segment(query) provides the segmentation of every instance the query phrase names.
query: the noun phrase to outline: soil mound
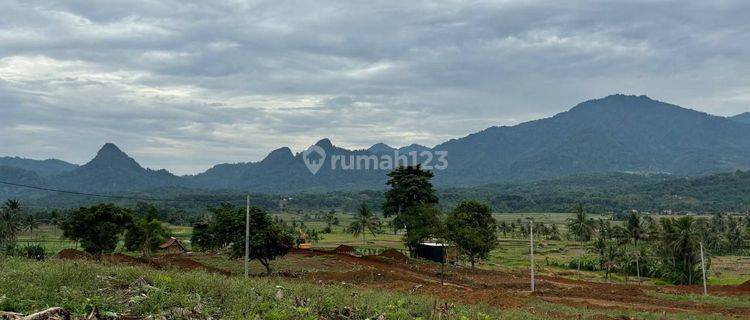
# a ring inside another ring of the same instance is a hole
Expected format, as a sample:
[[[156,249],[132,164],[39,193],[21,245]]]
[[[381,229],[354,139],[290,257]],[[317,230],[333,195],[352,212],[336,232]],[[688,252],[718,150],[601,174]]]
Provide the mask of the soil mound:
[[[155,262],[155,261],[144,258],[130,256],[120,253],[116,253],[112,254],[106,255],[102,258],[110,263],[117,264],[133,266],[137,266],[144,265],[152,267],[156,269],[161,269],[162,267],[160,264]]]
[[[334,249],[334,252],[341,253],[350,254],[354,254],[356,253],[355,248],[347,245],[340,245]]]
[[[55,256],[59,259],[68,260],[93,260],[94,258],[92,255],[86,252],[77,250],[75,249],[63,249]]]
[[[194,270],[201,269],[210,272],[217,273],[225,275],[231,275],[231,272],[222,269],[209,266],[195,260],[180,256],[164,256],[164,262],[170,266],[176,268],[183,270]]]
[[[745,292],[750,292],[750,280],[736,286],[736,290],[738,291]]]
[[[378,254],[378,256],[387,258],[399,261],[406,262],[410,259],[409,258],[399,251],[398,251],[394,249],[388,249]]]

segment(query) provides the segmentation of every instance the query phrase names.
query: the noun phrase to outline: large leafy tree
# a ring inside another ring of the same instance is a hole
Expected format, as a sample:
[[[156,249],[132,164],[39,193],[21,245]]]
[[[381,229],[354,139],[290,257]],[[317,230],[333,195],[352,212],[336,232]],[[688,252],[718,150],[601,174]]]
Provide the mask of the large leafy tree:
[[[408,226],[407,231],[404,235],[404,241],[407,247],[412,251],[421,242],[427,239],[436,238],[442,239],[446,237],[445,225],[442,219],[443,214],[435,205],[428,204],[413,208],[410,208],[409,213],[404,215],[404,223]]]
[[[389,178],[387,184],[389,188],[385,193],[385,201],[383,205],[384,217],[393,217],[393,229],[406,229],[407,245],[411,247],[419,241],[418,236],[429,230],[431,224],[436,216],[434,206],[439,201],[430,180],[434,175],[428,170],[422,170],[420,165],[397,168],[388,174]],[[427,224],[423,224],[422,218],[430,219]]]
[[[357,213],[354,217],[354,221],[351,222],[349,230],[356,237],[362,235],[363,243],[366,243],[366,235],[368,230],[374,237],[380,228],[380,220],[373,212],[366,203],[362,202]]]
[[[22,209],[20,201],[16,199],[8,199],[3,205],[0,211],[0,244],[5,243],[14,244],[18,234],[21,230],[22,222]]]
[[[210,221],[199,221],[193,225],[191,240],[192,249],[194,250],[198,249],[203,251],[208,250],[215,249],[215,242],[209,228],[210,228]]]
[[[251,260],[258,260],[266,269],[268,276],[272,273],[270,262],[281,256],[287,254],[293,246],[293,238],[279,224],[275,223],[268,213],[264,210],[258,207],[251,207],[250,212],[249,258]],[[232,234],[234,244],[232,246],[232,255],[238,258],[244,256],[245,247],[244,242],[245,233],[244,228],[241,232]]]
[[[497,243],[497,238],[496,233],[497,223],[491,213],[490,207],[482,203],[474,201],[464,201],[454,208],[447,218],[446,223],[448,239],[456,245],[461,253],[468,257],[473,269],[476,261],[480,258],[486,259],[490,251],[496,247]]]
[[[235,258],[243,258],[245,253],[245,209],[236,207],[228,203],[224,203],[217,207],[210,208],[211,215],[208,220],[199,226],[198,235],[194,234],[194,238],[202,249],[214,248],[229,248],[231,255]],[[272,272],[270,263],[277,258],[286,254],[293,246],[293,238],[278,222],[274,221],[268,213],[259,207],[250,207],[249,240],[249,260],[257,260],[265,267],[268,274]]]
[[[88,207],[82,207],[71,212],[61,223],[61,227],[64,237],[76,241],[80,242],[85,251],[94,255],[97,259],[101,258],[102,253],[113,251],[116,247],[120,234],[129,227],[133,220],[132,213],[129,209],[116,206],[112,204],[100,204]]]
[[[140,250],[145,257],[150,257],[153,250],[157,248],[159,244],[165,240],[170,236],[169,231],[158,221],[156,212],[150,212],[144,217],[139,219],[129,226],[124,240],[126,248],[131,251]]]

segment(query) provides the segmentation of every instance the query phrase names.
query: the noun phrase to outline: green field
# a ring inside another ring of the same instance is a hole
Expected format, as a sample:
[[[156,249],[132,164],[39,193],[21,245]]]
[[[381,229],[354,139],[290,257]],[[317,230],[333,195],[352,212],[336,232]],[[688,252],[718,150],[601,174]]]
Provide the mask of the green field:
[[[535,257],[537,269],[540,273],[573,278],[580,278],[588,280],[604,281],[604,273],[583,271],[579,274],[573,270],[556,266],[566,264],[575,257],[588,251],[577,242],[564,240],[556,241],[543,239],[538,237],[536,242]],[[352,246],[365,253],[375,250],[391,248],[406,252],[402,242],[402,235],[385,230],[375,236],[367,234],[365,243],[361,237],[355,237],[345,231],[352,219],[352,214],[338,214],[340,223],[332,228],[332,234],[321,234],[322,239],[312,245],[317,248],[330,249],[342,244]],[[499,270],[526,269],[530,267],[529,240],[515,237],[509,234],[505,237],[498,231],[499,243],[498,248],[491,253],[489,259],[479,267]],[[740,284],[750,279],[750,257],[734,256],[714,257],[712,267],[708,274],[709,284]],[[19,237],[18,242],[21,246],[29,244],[40,243],[50,254],[66,248],[79,248],[76,243],[63,239],[61,231],[49,225],[42,225],[32,232],[24,231]],[[571,215],[566,213],[495,213],[495,217],[498,222],[516,222],[531,217],[537,222],[557,225],[561,235],[567,231],[566,222]],[[188,226],[166,225],[172,234],[181,240],[189,247],[192,228]],[[304,217],[298,214],[288,213],[274,213],[288,223],[292,221],[302,222]],[[308,229],[324,230],[326,224],[322,221],[308,220],[303,222]],[[634,281],[623,276],[614,275],[612,280],[616,282]],[[608,215],[591,215],[595,219],[609,219]],[[654,216],[657,220],[668,216]],[[644,282],[659,283],[645,279]],[[123,251],[122,246],[118,246],[118,251]],[[612,220],[613,225],[620,223]]]

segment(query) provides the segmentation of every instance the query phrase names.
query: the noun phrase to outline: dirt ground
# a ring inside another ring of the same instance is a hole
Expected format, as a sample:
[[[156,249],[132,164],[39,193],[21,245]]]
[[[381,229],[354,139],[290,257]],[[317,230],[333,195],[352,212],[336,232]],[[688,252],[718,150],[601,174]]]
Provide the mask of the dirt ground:
[[[659,286],[628,284],[612,284],[573,280],[561,277],[541,275],[537,277],[536,290],[533,294],[529,292],[530,280],[528,272],[504,272],[448,266],[442,273],[440,264],[411,260],[395,250],[383,252],[379,255],[359,257],[346,250],[323,251],[319,250],[293,250],[288,257],[305,261],[326,261],[326,267],[308,272],[290,272],[278,270],[280,276],[293,278],[321,285],[341,285],[433,296],[455,303],[481,303],[501,308],[518,308],[528,306],[539,300],[577,307],[612,310],[635,310],[661,313],[674,312],[693,312],[743,318],[750,318],[750,308],[731,307],[705,303],[669,300],[649,295],[648,291],[672,294],[702,294],[702,286]],[[149,266],[156,268],[200,269],[228,275],[233,272],[196,261],[198,256],[166,255],[146,259],[116,254],[103,256],[108,263]],[[730,296],[750,299],[750,282],[737,286],[711,286],[709,290],[713,296]],[[83,255],[67,252],[65,256],[78,257]],[[210,256],[199,256],[204,263]],[[305,259],[324,257],[326,259]]]

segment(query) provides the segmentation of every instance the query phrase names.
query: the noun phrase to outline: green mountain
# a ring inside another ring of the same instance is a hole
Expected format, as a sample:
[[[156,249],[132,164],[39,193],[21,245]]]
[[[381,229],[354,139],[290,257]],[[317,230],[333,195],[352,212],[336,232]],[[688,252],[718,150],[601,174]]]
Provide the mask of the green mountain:
[[[55,159],[39,160],[28,159],[17,157],[0,157],[0,166],[4,166],[18,168],[34,172],[41,176],[48,177],[71,171],[78,167],[78,165]]]
[[[614,95],[584,102],[567,111],[546,119],[532,121],[510,127],[495,127],[438,145],[433,149],[448,151],[449,170],[437,174],[439,185],[477,185],[502,182],[518,182],[552,178],[582,173],[613,172],[643,172],[685,175],[700,175],[714,172],[750,169],[750,125],[665,103],[642,96]]]
[[[750,124],[750,112],[746,112],[732,117],[730,117],[730,119],[741,122],[745,123]]]
[[[79,191],[98,192],[107,192],[131,190],[138,190],[171,186],[179,186],[184,183],[183,179],[172,174],[165,170],[153,170],[144,168],[112,143],[106,143],[91,161],[69,172],[61,174],[50,179],[53,185],[61,188]]]
[[[27,165],[39,163],[27,161],[13,167],[36,173],[46,184],[65,189],[102,192],[137,191],[156,188],[174,187],[209,190],[234,190],[280,194],[350,190],[383,190],[388,170],[360,165],[360,170],[346,170],[345,166],[353,166],[355,156],[380,157],[397,151],[402,155],[433,150],[447,152],[448,169],[435,172],[435,185],[444,188],[515,184],[593,174],[622,173],[660,174],[680,176],[696,176],[750,169],[750,124],[728,118],[715,116],[651,99],[645,96],[612,95],[604,98],[586,101],[552,117],[511,126],[492,127],[465,137],[451,140],[430,148],[415,144],[397,149],[384,144],[377,144],[366,150],[350,150],[338,147],[326,138],[318,141],[315,146],[323,150],[322,167],[314,175],[305,165],[303,152],[295,153],[285,147],[273,151],[261,161],[217,165],[198,175],[177,177],[165,170],[153,170],[144,168],[113,144],[107,143],[89,163],[57,174],[45,167],[40,169]],[[416,162],[410,156],[403,158],[410,163]],[[333,159],[339,160],[335,169]],[[416,163],[426,158],[418,157]]]

